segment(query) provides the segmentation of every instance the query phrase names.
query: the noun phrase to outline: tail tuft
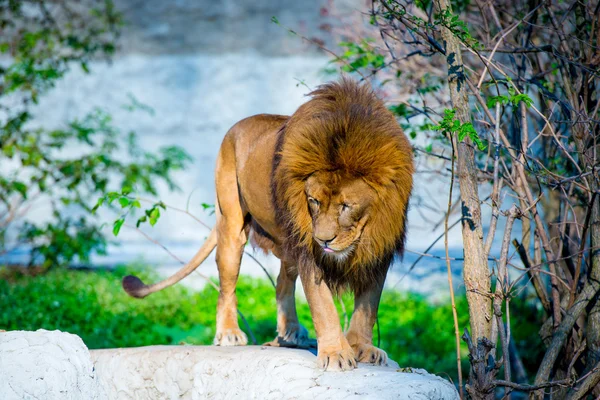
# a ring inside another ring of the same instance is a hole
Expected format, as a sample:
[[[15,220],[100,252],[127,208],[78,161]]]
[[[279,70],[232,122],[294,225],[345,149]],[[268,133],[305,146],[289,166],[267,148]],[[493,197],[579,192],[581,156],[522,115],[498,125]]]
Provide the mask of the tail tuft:
[[[146,286],[138,277],[130,275],[123,277],[122,283],[123,289],[131,296],[137,298],[143,298],[147,294],[143,293]]]

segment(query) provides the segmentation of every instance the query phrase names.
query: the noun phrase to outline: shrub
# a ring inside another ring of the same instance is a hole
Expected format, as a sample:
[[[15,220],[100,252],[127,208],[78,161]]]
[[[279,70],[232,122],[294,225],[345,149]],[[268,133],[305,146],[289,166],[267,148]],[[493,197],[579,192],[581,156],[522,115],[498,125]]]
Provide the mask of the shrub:
[[[192,291],[181,285],[173,286],[142,300],[131,298],[121,289],[120,280],[124,275],[134,272],[129,267],[113,270],[72,270],[57,269],[37,276],[25,275],[20,270],[8,269],[0,271],[0,329],[17,330],[57,329],[79,335],[90,349],[186,343],[200,345],[211,344],[215,333],[217,293],[210,285],[199,291]],[[433,373],[456,378],[455,346],[450,304],[433,304],[421,295],[384,290],[379,315],[381,346],[401,366],[424,368]],[[276,330],[276,312],[275,291],[269,281],[241,276],[238,285],[239,309],[243,312],[259,344],[272,340]],[[519,328],[513,332],[519,348],[527,351],[527,358],[540,354],[541,343],[535,341],[538,336],[534,334],[535,322],[526,320],[532,316],[525,303],[514,301],[520,319],[512,325]],[[305,300],[298,297],[298,313],[301,323],[315,336],[308,306]],[[457,304],[461,326],[467,326],[468,318],[466,299],[461,295]],[[146,270],[136,268],[135,273],[147,282],[157,278]],[[348,313],[352,310],[352,295],[347,294],[342,297]],[[373,340],[377,344],[377,328]],[[239,325],[247,332],[241,320]],[[343,318],[340,308],[341,323]]]

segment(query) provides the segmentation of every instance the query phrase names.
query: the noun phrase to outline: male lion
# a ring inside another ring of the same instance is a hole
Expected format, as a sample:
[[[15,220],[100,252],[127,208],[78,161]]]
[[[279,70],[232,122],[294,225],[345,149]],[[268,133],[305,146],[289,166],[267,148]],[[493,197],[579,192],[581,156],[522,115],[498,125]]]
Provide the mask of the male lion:
[[[295,282],[299,273],[309,305],[317,334],[319,367],[329,370],[350,370],[356,367],[356,361],[387,364],[387,354],[372,345],[372,332],[387,271],[395,254],[403,255],[407,209],[412,186],[413,164],[410,144],[394,117],[368,87],[347,79],[323,85],[311,93],[312,99],[300,107],[291,117],[263,114],[247,118],[234,125],[225,136],[218,157],[216,169],[216,225],[203,246],[188,264],[172,276],[157,284],[145,285],[136,277],[128,276],[123,279],[124,289],[133,297],[142,297],[176,283],[196,269],[215,247],[220,281],[220,291],[217,309],[216,345],[245,345],[248,339],[238,326],[236,287],[243,250],[249,236],[254,246],[273,253],[282,262],[276,290],[278,310],[276,344],[304,345],[307,340],[306,330],[299,324],[295,306]],[[343,334],[332,295],[347,288],[355,292],[355,307],[348,332]]]

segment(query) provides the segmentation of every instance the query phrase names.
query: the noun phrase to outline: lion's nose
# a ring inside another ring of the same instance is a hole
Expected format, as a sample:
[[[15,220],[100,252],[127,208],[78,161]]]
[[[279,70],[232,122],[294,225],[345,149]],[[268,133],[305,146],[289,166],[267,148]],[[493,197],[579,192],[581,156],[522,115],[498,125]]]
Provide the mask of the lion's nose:
[[[320,236],[315,236],[317,240],[323,244],[323,245],[327,245],[333,241],[336,237],[335,233],[334,235],[326,236],[318,237]]]

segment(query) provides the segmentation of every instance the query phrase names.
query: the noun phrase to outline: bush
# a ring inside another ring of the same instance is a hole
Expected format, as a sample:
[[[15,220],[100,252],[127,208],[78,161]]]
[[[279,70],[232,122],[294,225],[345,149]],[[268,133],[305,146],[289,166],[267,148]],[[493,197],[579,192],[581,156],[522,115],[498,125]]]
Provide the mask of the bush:
[[[179,285],[166,289],[142,300],[131,298],[121,289],[120,280],[124,275],[134,272],[131,268],[119,268],[115,270],[54,270],[34,277],[13,269],[0,271],[0,329],[17,330],[57,329],[79,335],[90,349],[168,344],[211,344],[215,333],[217,292],[210,286],[196,292]],[[381,346],[399,365],[420,368],[456,379],[455,343],[450,304],[433,305],[420,295],[385,290],[379,314]],[[272,340],[276,330],[276,311],[275,292],[269,281],[241,276],[237,288],[240,310],[244,313],[259,344]],[[520,348],[529,350],[528,355],[540,344],[532,341],[539,336],[531,334],[532,321],[520,320],[512,325],[520,328],[514,334]],[[298,298],[298,314],[301,322],[309,331],[313,338],[315,334],[308,306],[304,299]],[[457,304],[461,326],[467,326],[467,303],[461,295]],[[135,269],[135,273],[144,280],[150,281],[157,278],[147,271]],[[352,298],[349,294],[342,297],[349,313],[352,309]],[[523,305],[516,315],[530,318]],[[377,344],[377,329],[373,340]],[[247,332],[241,320],[239,325]],[[462,360],[467,367],[466,355]]]

